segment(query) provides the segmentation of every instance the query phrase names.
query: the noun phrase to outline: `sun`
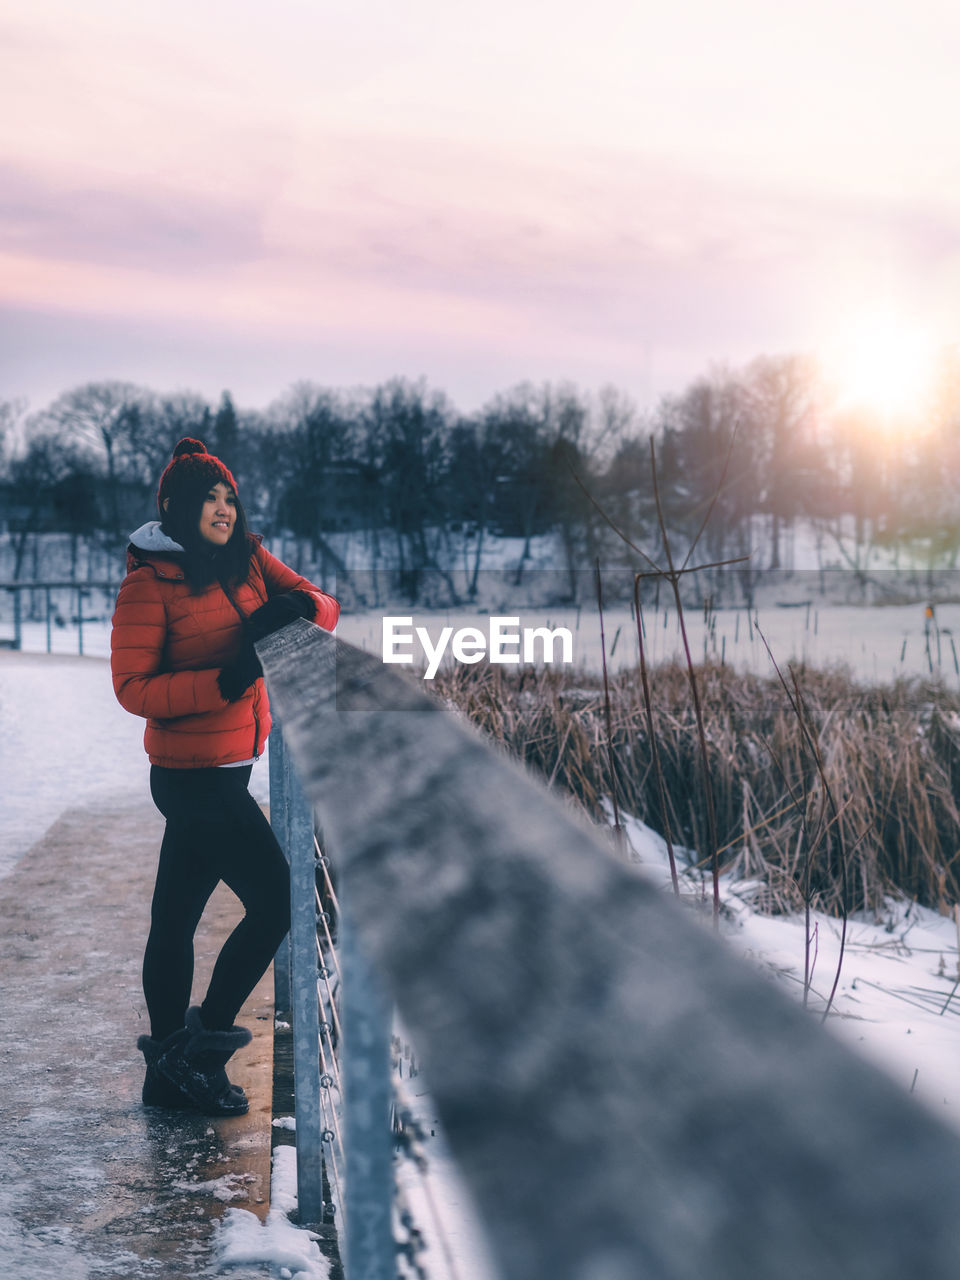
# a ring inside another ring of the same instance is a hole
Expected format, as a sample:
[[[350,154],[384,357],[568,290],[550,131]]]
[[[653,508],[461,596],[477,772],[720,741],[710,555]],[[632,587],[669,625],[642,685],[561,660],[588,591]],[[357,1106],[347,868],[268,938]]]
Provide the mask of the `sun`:
[[[832,345],[825,358],[828,376],[836,392],[839,407],[866,413],[880,430],[891,432],[922,430],[925,408],[930,396],[934,380],[935,356],[933,345],[920,327],[904,321],[888,310],[878,309],[862,315],[848,325],[844,336]]]

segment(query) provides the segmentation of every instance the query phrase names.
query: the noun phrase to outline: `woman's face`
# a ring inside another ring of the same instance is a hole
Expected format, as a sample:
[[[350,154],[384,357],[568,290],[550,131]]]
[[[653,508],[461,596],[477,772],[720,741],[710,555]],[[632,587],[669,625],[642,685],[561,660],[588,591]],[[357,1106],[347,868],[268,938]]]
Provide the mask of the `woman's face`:
[[[202,506],[199,524],[199,530],[203,539],[216,546],[222,547],[229,541],[233,533],[236,519],[236,498],[231,488],[222,482],[218,482],[209,491]]]

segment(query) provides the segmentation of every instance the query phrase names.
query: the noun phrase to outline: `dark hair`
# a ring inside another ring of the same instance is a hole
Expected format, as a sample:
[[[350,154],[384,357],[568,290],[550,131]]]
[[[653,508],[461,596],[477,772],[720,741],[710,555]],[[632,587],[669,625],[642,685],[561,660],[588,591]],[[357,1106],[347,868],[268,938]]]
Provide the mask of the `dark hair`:
[[[237,585],[246,580],[257,540],[250,535],[243,507],[235,492],[233,496],[236,510],[235,523],[230,540],[222,547],[211,544],[201,535],[199,527],[202,507],[206,497],[206,491],[197,499],[189,500],[182,506],[175,506],[173,499],[161,521],[161,530],[185,548],[180,558],[189,585],[193,594],[198,594],[217,580],[224,588]]]

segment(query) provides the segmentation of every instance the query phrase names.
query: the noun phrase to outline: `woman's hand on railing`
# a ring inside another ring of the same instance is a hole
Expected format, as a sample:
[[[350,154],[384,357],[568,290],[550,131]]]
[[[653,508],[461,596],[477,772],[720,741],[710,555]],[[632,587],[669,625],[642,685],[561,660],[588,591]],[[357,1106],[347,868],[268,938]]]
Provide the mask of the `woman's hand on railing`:
[[[257,641],[289,624],[298,618],[312,619],[315,614],[315,601],[309,593],[301,590],[294,590],[273,597],[253,612],[246,621],[247,632],[253,641]]]

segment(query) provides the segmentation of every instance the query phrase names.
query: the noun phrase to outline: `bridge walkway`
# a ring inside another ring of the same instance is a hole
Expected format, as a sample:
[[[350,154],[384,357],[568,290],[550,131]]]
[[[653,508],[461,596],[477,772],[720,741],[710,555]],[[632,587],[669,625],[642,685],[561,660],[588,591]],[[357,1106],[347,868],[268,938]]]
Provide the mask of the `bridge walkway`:
[[[234,1058],[232,1074],[252,1099],[248,1117],[220,1119],[143,1108],[140,1100],[143,1066],[134,1042],[148,1028],[139,975],[162,823],[148,798],[107,807],[74,808],[64,814],[0,882],[0,1270],[8,1280],[94,1280],[109,1277],[192,1277],[216,1274],[216,1225],[228,1203],[265,1217],[269,1202],[272,1105],[273,1003],[272,969],[263,979],[239,1019],[254,1032],[254,1042]],[[203,987],[221,942],[239,918],[240,906],[222,885],[210,903],[198,938],[196,991]],[[270,1276],[270,1268],[260,1265],[230,1268],[234,1280]]]

